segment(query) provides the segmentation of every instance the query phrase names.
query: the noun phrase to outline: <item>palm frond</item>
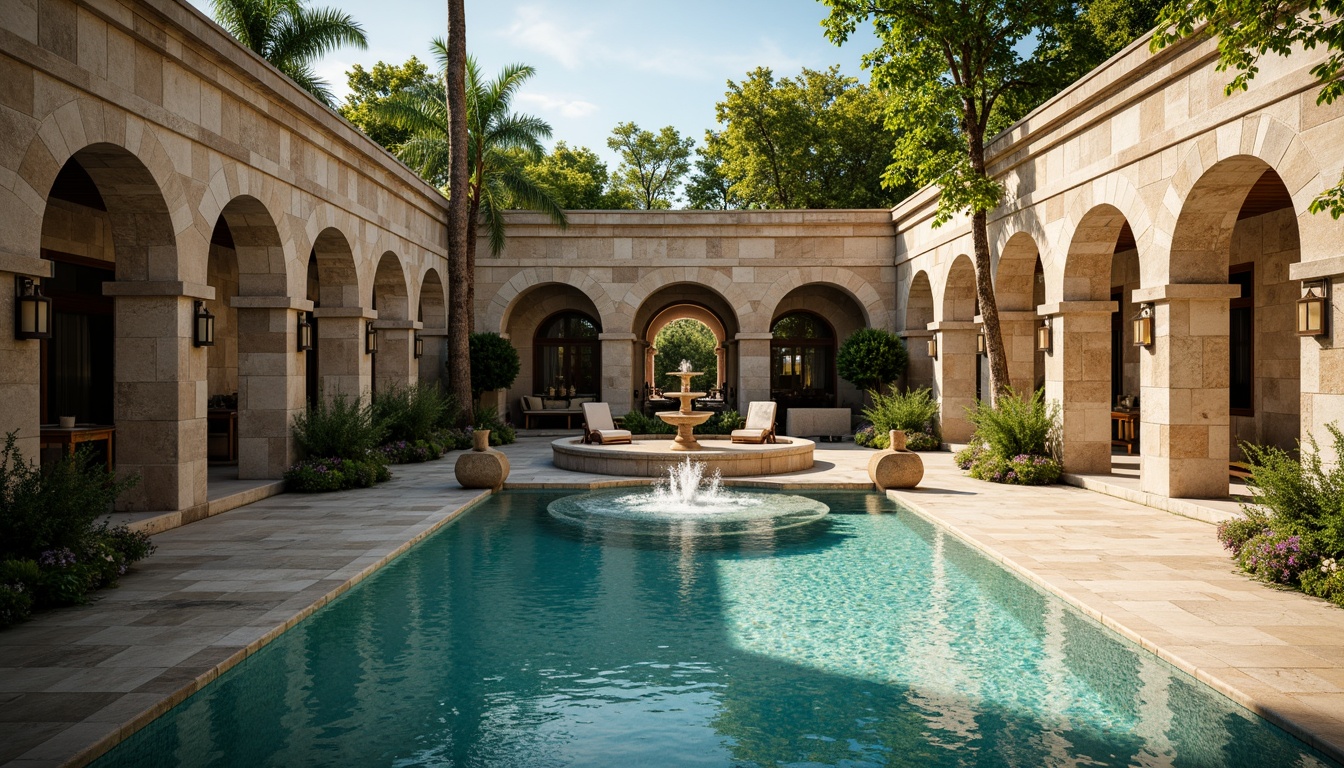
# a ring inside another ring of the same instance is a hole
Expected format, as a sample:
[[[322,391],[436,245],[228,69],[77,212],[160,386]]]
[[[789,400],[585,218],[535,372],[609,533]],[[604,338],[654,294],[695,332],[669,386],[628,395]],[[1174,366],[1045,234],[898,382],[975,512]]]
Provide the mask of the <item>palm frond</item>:
[[[552,222],[563,228],[567,228],[567,217],[549,188],[538,183],[520,167],[514,165],[503,170],[497,177],[501,186],[507,191],[512,207],[532,210],[546,214]]]
[[[336,100],[327,82],[320,78],[310,67],[304,65],[284,64],[276,67],[302,88],[310,93],[325,105],[332,109],[336,109]]]
[[[332,8],[299,8],[297,12],[286,14],[275,31],[273,49],[273,55],[280,60],[305,64],[336,48],[347,45],[363,49],[367,49],[367,38],[361,25],[348,14]]]

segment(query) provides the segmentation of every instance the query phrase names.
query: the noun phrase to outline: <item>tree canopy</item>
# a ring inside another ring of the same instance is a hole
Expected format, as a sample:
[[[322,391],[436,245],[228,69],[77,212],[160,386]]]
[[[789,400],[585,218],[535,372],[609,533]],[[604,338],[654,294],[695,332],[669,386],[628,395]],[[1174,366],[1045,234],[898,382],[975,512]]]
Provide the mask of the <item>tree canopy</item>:
[[[883,94],[851,77],[840,74],[838,65],[823,71],[804,68],[798,77],[776,78],[771,68],[758,67],[740,82],[729,81],[725,98],[716,105],[716,116],[722,130],[707,133],[705,150],[691,183],[694,188],[710,187],[717,175],[727,180],[737,207],[764,208],[887,208],[914,190],[907,178],[884,188],[883,180],[896,136],[885,124],[886,103]]]
[[[664,209],[672,207],[682,179],[690,169],[689,157],[695,141],[690,138],[683,138],[673,126],[666,126],[657,133],[642,129],[632,121],[616,125],[607,143],[610,148],[619,154],[621,161],[612,179],[613,190],[621,194],[629,194],[640,209]]]
[[[628,191],[609,188],[609,175],[607,166],[591,149],[581,146],[571,148],[566,142],[559,140],[551,152],[527,164],[527,172],[539,184],[549,189],[557,204],[563,209],[586,210],[635,208],[636,202]]]
[[[335,109],[335,99],[327,83],[316,75],[312,64],[328,52],[342,46],[351,46],[361,49],[368,48],[364,28],[348,14],[333,8],[307,8],[301,0],[212,0],[212,10],[216,21],[241,43],[262,57],[327,106]]]
[[[379,105],[387,102],[394,94],[407,89],[437,89],[442,85],[430,72],[426,64],[413,57],[399,65],[379,61],[369,70],[356,63],[346,74],[350,93],[338,111],[353,125],[383,147],[391,151],[411,138],[412,131],[392,124],[379,113]]]
[[[694,370],[706,374],[702,378],[693,382],[694,387],[709,387],[717,382],[717,358],[715,352],[718,342],[711,330],[702,322],[688,318],[680,318],[669,323],[655,336],[654,347],[658,350],[654,360],[654,384],[665,389],[679,389],[681,380],[667,376],[668,371],[678,371],[681,360],[685,359],[691,361]]]
[[[1297,45],[1309,50],[1322,45],[1327,51],[1326,59],[1310,70],[1322,85],[1316,99],[1317,104],[1330,104],[1344,94],[1344,18],[1344,0],[1192,0],[1168,6],[1161,14],[1151,47],[1156,50],[1197,33],[1211,33],[1219,38],[1219,71],[1236,70],[1236,74],[1224,89],[1227,94],[1246,89],[1259,70],[1258,62],[1267,52],[1287,56]],[[1335,220],[1344,215],[1344,177],[1339,183],[1321,193],[1308,207],[1312,213],[1327,211]]]

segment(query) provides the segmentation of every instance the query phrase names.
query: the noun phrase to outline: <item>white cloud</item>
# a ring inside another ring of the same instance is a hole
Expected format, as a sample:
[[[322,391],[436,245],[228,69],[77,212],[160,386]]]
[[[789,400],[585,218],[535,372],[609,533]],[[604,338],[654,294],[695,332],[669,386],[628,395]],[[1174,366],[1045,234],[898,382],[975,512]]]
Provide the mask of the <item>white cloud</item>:
[[[544,113],[557,114],[564,117],[578,119],[587,117],[599,111],[599,107],[591,102],[580,100],[574,100],[543,93],[531,92],[521,92],[515,97],[520,106]]]
[[[572,19],[554,18],[549,17],[546,9],[540,6],[523,6],[518,9],[515,20],[504,33],[516,45],[552,58],[568,69],[578,69],[591,54],[590,40],[593,30],[574,26]]]

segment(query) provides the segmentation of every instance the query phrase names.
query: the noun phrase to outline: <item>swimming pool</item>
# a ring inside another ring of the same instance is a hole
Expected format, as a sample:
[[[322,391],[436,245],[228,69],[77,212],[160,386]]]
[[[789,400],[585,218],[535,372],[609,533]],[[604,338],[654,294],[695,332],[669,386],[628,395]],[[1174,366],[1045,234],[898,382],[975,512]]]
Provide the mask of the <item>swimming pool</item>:
[[[805,526],[724,538],[600,534],[550,518],[545,506],[567,492],[511,492],[492,497],[108,752],[98,766],[415,765],[492,766],[1012,766],[1067,765],[1306,766],[1332,764],[1280,730],[1023,582],[938,529],[875,493],[807,493],[831,507],[830,516]]]

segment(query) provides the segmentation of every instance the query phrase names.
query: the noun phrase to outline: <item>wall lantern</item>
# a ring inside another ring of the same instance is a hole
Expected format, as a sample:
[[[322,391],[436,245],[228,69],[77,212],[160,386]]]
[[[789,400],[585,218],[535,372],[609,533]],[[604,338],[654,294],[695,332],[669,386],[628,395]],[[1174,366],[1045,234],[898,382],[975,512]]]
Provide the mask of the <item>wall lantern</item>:
[[[932,359],[937,359],[938,355],[938,347],[937,338],[936,335],[931,337],[927,342],[927,354]]]
[[[984,329],[982,327],[977,335],[976,342],[976,349],[978,355],[986,355],[986,337]]]
[[[1036,329],[1036,350],[1042,352],[1049,354],[1052,352],[1052,330],[1050,320],[1048,317],[1042,320],[1042,324]]]
[[[365,353],[371,355],[377,353],[377,332],[372,321],[366,321],[365,346]]]
[[[1132,318],[1133,344],[1137,347],[1150,347],[1153,343],[1153,304],[1144,303],[1140,305],[1138,313]]]
[[[311,351],[313,348],[313,340],[312,338],[313,326],[308,317],[308,313],[300,311],[298,315],[297,336],[297,349],[302,352]]]
[[[1302,284],[1302,297],[1297,301],[1297,334],[1301,336],[1322,336],[1328,332],[1329,303],[1328,298],[1328,285],[1325,279]]]
[[[424,353],[424,342],[422,337],[417,333],[414,338],[414,359],[420,359]]]
[[[51,339],[51,299],[42,295],[40,287],[33,279],[22,276],[16,276],[15,329],[15,338],[20,340],[39,339]]]
[[[215,317],[205,306],[204,301],[197,300],[193,302],[194,310],[194,325],[193,342],[195,347],[205,347],[214,346],[215,324]]]

